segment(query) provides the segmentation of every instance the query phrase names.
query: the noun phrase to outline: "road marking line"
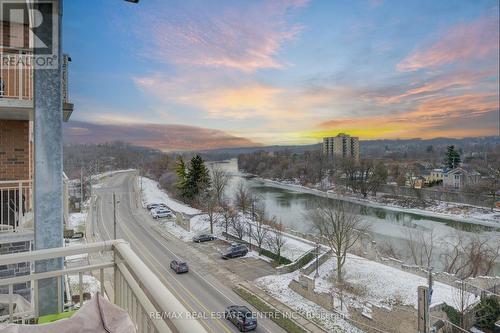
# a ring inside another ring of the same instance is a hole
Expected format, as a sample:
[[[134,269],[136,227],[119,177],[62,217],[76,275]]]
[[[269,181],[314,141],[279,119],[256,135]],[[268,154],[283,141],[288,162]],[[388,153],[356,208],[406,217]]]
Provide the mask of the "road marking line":
[[[145,256],[142,259],[146,261],[150,264],[150,269],[156,270],[157,276],[163,283],[166,287],[169,283],[163,276],[162,271],[158,268],[155,265],[150,259]],[[184,300],[184,298],[174,289],[169,288],[169,289],[185,307],[193,313],[195,313],[194,308]],[[136,240],[134,245],[139,248],[143,248],[145,251],[150,252],[139,242],[135,236],[129,237],[131,236],[128,232],[124,232],[129,239],[133,238]],[[215,333],[207,324],[207,323],[199,319],[199,321],[209,332]],[[161,269],[164,269],[168,276],[171,273],[166,269],[158,262]],[[102,225],[109,238],[109,234],[106,227],[103,222]],[[151,252],[150,254],[153,259],[154,257]],[[102,209],[101,211],[101,218],[102,216]]]
[[[166,249],[169,252],[176,258],[178,259],[182,259],[165,245],[162,240],[162,237],[158,238],[158,236],[154,233],[153,233],[142,225],[141,223],[138,227],[141,227],[145,232],[151,236],[156,239],[156,241],[160,244],[162,248]],[[209,285],[220,294],[225,298],[231,302],[231,303],[235,304],[239,303],[233,300],[223,292],[216,287],[197,272],[191,269],[190,272],[192,272],[196,275],[203,281]],[[261,324],[262,325],[258,325],[268,332],[271,332],[267,327]],[[140,214],[138,214],[133,214],[133,216],[136,216]],[[130,210],[131,210],[132,206],[129,206]],[[129,183],[129,190],[130,188],[130,181]],[[184,288],[182,285],[180,286]]]
[[[124,223],[118,224],[122,230],[127,235],[129,239],[135,239],[134,245],[143,249],[150,254],[151,258],[145,258],[155,269],[154,262],[155,262],[169,275],[176,284],[180,287],[200,306],[208,313],[212,313],[200,300],[178,281],[170,271],[162,266],[161,262],[158,261],[154,256],[135,236],[130,229]],[[222,320],[213,319],[213,321],[222,327],[226,332],[231,333],[231,331],[224,325]],[[192,307],[186,305],[194,314],[195,312]],[[178,298],[183,299],[176,291],[175,294],[179,296]],[[166,284],[167,286],[169,281],[165,279]],[[157,267],[156,272],[161,273]],[[209,331],[213,332],[210,328]],[[199,321],[202,323],[205,321]],[[119,210],[117,214],[118,217]],[[160,280],[162,277],[160,275]]]

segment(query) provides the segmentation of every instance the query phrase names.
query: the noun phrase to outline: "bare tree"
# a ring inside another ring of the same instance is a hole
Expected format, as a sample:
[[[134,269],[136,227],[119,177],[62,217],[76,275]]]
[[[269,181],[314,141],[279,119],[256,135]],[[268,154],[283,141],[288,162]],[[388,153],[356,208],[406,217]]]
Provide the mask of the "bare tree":
[[[347,253],[356,243],[366,228],[361,223],[359,218],[355,215],[348,211],[343,203],[331,203],[326,206],[312,210],[310,214],[315,227],[328,244],[336,258],[337,264],[337,279],[339,283],[342,282],[342,269],[346,261]]]
[[[272,251],[274,253],[277,255],[277,265],[279,266],[281,263],[281,252],[283,248],[286,243],[286,239],[284,236],[284,227],[281,221],[277,222],[273,225],[274,230],[270,232],[268,237],[267,238],[267,243],[269,247]]]
[[[259,214],[263,214],[265,210],[263,206],[263,204],[262,199],[260,195],[254,193],[250,193],[248,196],[248,204],[252,220],[255,221],[257,220],[257,215]]]
[[[214,224],[215,224],[219,221],[220,208],[218,204],[217,197],[216,193],[213,190],[208,192],[204,196],[203,200],[201,200],[201,204],[204,212],[207,214],[209,223],[210,225],[210,233],[212,233],[213,235],[214,229],[213,231]]]
[[[219,206],[221,205],[223,200],[225,189],[229,181],[230,177],[227,171],[219,166],[213,166],[211,169],[211,181],[212,189],[214,192]]]
[[[342,159],[341,163],[341,167],[343,174],[344,172],[345,179],[345,183],[346,189],[351,188],[354,193],[356,193],[358,189],[355,181],[357,176],[357,172],[356,163],[353,159],[349,158],[345,158],[347,159]]]
[[[262,253],[262,246],[267,237],[269,233],[269,225],[276,225],[276,219],[274,216],[270,221],[266,218],[264,209],[261,209],[256,215],[255,223],[250,233],[251,239],[255,240],[258,250],[259,255],[263,254]]]
[[[228,231],[228,230],[237,214],[233,206],[230,205],[228,201],[223,201],[221,207],[220,211],[221,219],[219,220],[223,227],[227,235]]]
[[[500,257],[500,244],[489,238],[478,234],[467,236],[463,232],[459,232],[451,249],[443,254],[443,261],[445,264],[445,271],[449,273],[454,274],[464,279],[470,277],[475,277],[481,275],[492,275],[496,260]]]
[[[247,228],[246,224],[244,220],[241,216],[237,215],[231,220],[231,228],[239,240],[242,240],[245,235],[245,233]]]
[[[460,321],[459,326],[465,330],[471,326],[466,315],[470,307],[474,301],[474,297],[472,293],[468,292],[467,288],[467,284],[463,279],[458,282],[453,295],[452,295],[454,306],[458,311],[460,315]]]
[[[236,207],[244,213],[246,213],[247,212],[249,208],[249,204],[250,196],[248,189],[243,181],[240,181],[236,189],[235,198],[235,203]]]
[[[424,267],[430,267],[432,263],[433,258],[433,254],[435,247],[435,240],[434,231],[432,230],[426,234],[421,230],[411,230],[406,232],[406,244],[407,244],[411,259],[413,264]]]
[[[412,166],[411,164],[406,166],[406,176],[407,184],[408,184],[410,188],[414,189],[417,187],[419,180],[420,173],[418,169],[413,164]]]

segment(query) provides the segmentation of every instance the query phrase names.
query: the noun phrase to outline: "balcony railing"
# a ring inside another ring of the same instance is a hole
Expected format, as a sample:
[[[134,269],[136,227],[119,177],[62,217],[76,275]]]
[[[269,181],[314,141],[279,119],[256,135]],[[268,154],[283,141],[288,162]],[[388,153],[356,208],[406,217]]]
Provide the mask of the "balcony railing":
[[[177,332],[196,333],[206,331],[196,319],[186,318],[178,319],[165,316],[152,316],[152,314],[159,314],[173,313],[178,314],[187,313],[186,309],[161,282],[155,275],[130,248],[129,244],[122,240],[115,240],[88,244],[4,255],[0,256],[0,265],[15,265],[21,263],[29,263],[32,268],[37,261],[83,254],[96,254],[100,258],[99,262],[92,263],[92,259],[88,264],[77,267],[64,267],[63,269],[40,273],[33,272],[29,275],[0,279],[0,287],[8,286],[8,293],[2,298],[8,300],[8,314],[3,316],[0,320],[18,323],[24,323],[38,316],[38,280],[57,277],[60,285],[63,277],[69,275],[79,275],[79,298],[80,306],[83,301],[83,275],[87,273],[96,276],[100,281],[101,294],[114,295],[111,300],[116,305],[127,311],[137,328],[137,332],[142,333],[156,332],[160,333]],[[31,308],[27,311],[22,305],[19,311],[15,311],[16,296],[13,292],[15,284],[30,282],[32,287],[32,296]],[[105,290],[106,276],[113,283],[112,290]],[[58,304],[63,312],[63,298],[62,291],[58,295]],[[65,299],[71,300],[71,296]]]
[[[17,180],[15,181],[0,181],[0,232],[16,231],[27,219],[32,218],[32,206],[33,202],[32,197],[32,180]]]
[[[22,49],[4,49],[0,48],[0,54],[1,58],[0,65],[0,98],[23,100],[32,100],[33,94],[33,72],[31,64],[31,56],[32,52]]]

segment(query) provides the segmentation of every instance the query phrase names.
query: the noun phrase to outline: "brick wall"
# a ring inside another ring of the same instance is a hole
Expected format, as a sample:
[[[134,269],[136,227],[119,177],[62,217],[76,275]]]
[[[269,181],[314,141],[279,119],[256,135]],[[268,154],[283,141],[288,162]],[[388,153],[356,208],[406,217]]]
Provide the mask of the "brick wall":
[[[24,180],[29,179],[29,121],[7,120],[0,120],[0,181],[5,180]]]

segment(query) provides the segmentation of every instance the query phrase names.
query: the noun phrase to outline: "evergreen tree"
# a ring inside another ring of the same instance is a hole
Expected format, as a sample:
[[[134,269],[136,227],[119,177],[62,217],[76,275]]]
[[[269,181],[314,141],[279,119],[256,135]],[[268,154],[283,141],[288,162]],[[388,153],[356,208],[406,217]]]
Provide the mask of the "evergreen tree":
[[[493,330],[495,327],[495,323],[500,317],[500,302],[493,297],[489,297],[482,299],[480,303],[476,307],[476,323],[479,328]]]
[[[455,149],[454,145],[451,145],[447,147],[447,149],[445,163],[445,165],[449,168],[453,169],[457,167],[458,167],[461,162],[461,160],[459,152]]]
[[[199,155],[195,155],[191,160],[186,177],[185,188],[184,196],[189,199],[193,199],[204,192],[209,189],[210,185],[210,177],[208,169],[205,166],[203,159]]]
[[[187,180],[186,167],[185,163],[182,157],[178,155],[176,168],[175,170],[177,174],[178,178],[178,181],[176,185],[179,191],[183,197],[186,195],[186,189],[187,191],[186,184]]]

